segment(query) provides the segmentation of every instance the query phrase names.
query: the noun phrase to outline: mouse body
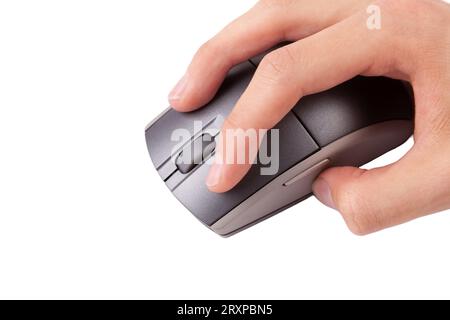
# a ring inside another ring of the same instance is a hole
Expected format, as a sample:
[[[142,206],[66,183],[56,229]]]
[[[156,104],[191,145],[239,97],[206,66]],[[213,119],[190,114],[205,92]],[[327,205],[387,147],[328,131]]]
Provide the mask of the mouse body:
[[[201,109],[187,113],[181,113],[169,108],[147,126],[145,133],[148,150],[154,165],[162,179],[173,194],[196,218],[219,235],[229,236],[274,215],[310,196],[313,182],[322,171],[332,166],[360,166],[403,144],[413,133],[413,98],[405,85],[400,81],[382,77],[357,77],[324,92],[303,97],[275,128],[279,130],[279,161],[277,174],[261,175],[261,164],[253,165],[246,177],[232,190],[221,194],[210,192],[204,184],[211,164],[206,160],[214,154],[214,141],[221,128],[223,120],[230,112],[249,83],[256,69],[259,60],[250,60],[233,67],[213,100]],[[201,161],[186,165],[186,161],[178,161],[188,149],[202,150]],[[187,133],[181,141],[174,140],[174,132],[181,129]],[[204,142],[205,134],[211,142]]]

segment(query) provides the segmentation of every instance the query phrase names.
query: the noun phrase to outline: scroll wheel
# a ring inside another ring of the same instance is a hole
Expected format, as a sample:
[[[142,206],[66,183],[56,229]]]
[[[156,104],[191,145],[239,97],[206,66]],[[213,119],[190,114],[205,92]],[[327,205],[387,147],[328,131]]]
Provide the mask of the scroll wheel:
[[[198,165],[204,162],[213,152],[215,148],[215,142],[214,137],[209,134],[205,133],[200,136],[186,145],[176,159],[176,165],[179,171],[184,174],[188,173],[194,169]]]

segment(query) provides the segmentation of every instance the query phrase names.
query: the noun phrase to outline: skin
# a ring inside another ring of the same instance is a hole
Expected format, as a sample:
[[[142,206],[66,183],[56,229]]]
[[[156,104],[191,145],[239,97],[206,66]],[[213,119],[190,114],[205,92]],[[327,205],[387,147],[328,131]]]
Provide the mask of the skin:
[[[331,168],[320,175],[313,186],[314,193],[321,202],[339,211],[353,233],[363,235],[406,222],[416,218],[450,208],[450,6],[444,2],[429,0],[385,0],[376,2],[361,0],[265,0],[259,2],[249,11],[234,21],[201,47],[195,55],[185,75],[169,96],[170,104],[178,111],[187,112],[197,109],[212,99],[230,68],[284,40],[293,41],[290,45],[269,53],[261,62],[250,84],[225,122],[221,132],[243,128],[267,129],[279,122],[302,97],[331,88],[357,75],[374,76],[382,75],[411,82],[416,99],[414,146],[401,160],[387,166],[370,170],[349,167]],[[245,175],[250,168],[250,164],[222,164],[218,160],[212,167],[206,183],[212,192],[225,192],[233,188]],[[373,3],[380,7],[381,29],[372,30],[367,27],[368,6]],[[216,158],[225,158],[227,149],[218,148]],[[245,150],[250,155],[253,150]]]

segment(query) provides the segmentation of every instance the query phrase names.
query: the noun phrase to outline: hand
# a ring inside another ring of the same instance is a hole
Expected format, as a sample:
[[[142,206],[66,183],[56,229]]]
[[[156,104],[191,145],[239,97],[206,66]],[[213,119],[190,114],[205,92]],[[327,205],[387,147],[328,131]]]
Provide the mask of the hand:
[[[319,176],[313,187],[316,197],[325,204],[338,210],[344,218],[351,231],[360,235],[372,232],[450,207],[450,6],[441,1],[423,0],[387,0],[375,2],[356,0],[289,0],[265,0],[258,3],[248,12],[233,22],[199,49],[183,78],[171,93],[169,100],[176,110],[186,112],[201,107],[213,97],[230,68],[284,40],[295,41],[289,45],[268,54],[260,64],[250,84],[226,120],[222,130],[242,128],[270,128],[280,121],[303,96],[326,90],[359,74],[367,76],[387,76],[412,83],[416,100],[414,146],[400,161],[387,166],[367,171],[354,167],[331,168]],[[235,186],[249,170],[250,164],[215,164],[211,169],[206,183],[213,192],[226,192]]]

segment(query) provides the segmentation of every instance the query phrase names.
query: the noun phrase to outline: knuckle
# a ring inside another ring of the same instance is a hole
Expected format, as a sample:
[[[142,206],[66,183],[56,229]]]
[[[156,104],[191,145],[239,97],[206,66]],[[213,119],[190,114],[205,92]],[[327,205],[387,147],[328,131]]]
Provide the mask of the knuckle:
[[[198,50],[196,54],[196,56],[202,59],[213,58],[218,56],[221,54],[221,50],[220,46],[216,40],[212,39],[210,39],[202,45],[201,46]]]
[[[294,56],[292,55],[291,50],[286,47],[279,49],[274,51],[265,56],[261,62],[258,69],[258,73],[261,78],[271,84],[277,85],[288,84],[290,79],[290,70],[292,70],[295,62]]]
[[[373,209],[364,202],[363,197],[358,196],[357,190],[351,187],[337,195],[337,206],[351,232],[360,236],[366,235],[380,228],[380,224],[376,214]]]
[[[395,54],[388,54],[391,58],[391,64],[402,64],[398,61],[401,57],[414,54],[410,61],[416,61],[420,55],[424,59],[430,59],[425,56],[427,51],[433,53],[439,45],[443,43],[441,39],[436,37],[435,26],[440,24],[442,13],[446,10],[439,10],[437,1],[431,0],[398,0],[394,1],[388,0],[378,0],[375,4],[380,10],[382,25],[380,32],[371,32],[370,34],[375,50],[380,47]],[[417,52],[417,46],[421,49]],[[392,65],[387,67],[392,69]]]
[[[234,112],[231,112],[225,120],[224,122],[224,126],[222,126],[228,130],[242,129],[245,127],[241,117],[238,113]]]

